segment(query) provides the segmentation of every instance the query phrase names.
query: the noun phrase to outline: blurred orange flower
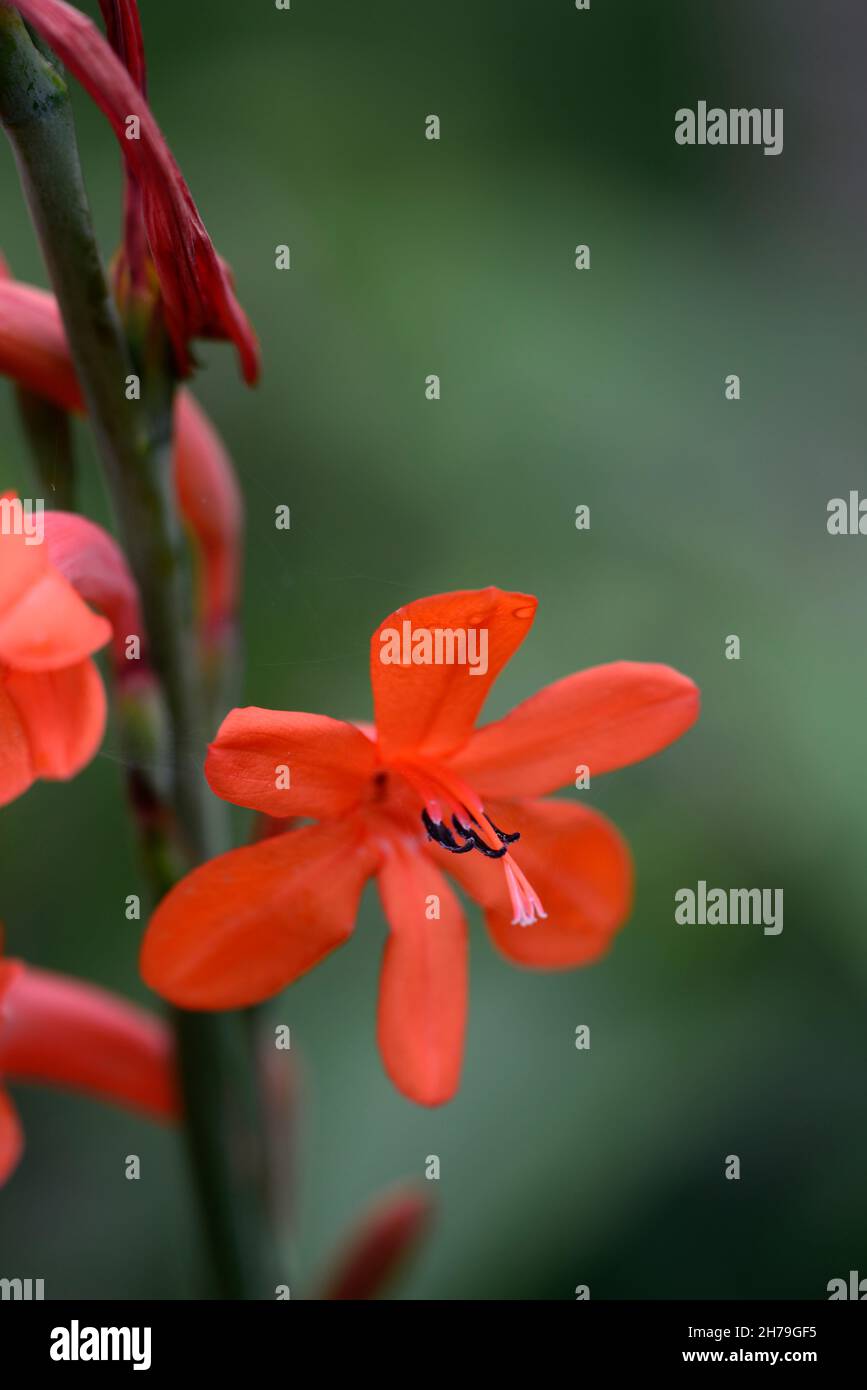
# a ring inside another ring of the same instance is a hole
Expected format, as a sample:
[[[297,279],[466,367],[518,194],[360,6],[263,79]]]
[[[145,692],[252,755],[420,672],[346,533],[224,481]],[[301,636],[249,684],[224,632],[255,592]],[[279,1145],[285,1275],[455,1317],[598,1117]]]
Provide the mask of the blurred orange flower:
[[[92,759],[104,735],[107,702],[102,681],[91,655],[111,640],[111,623],[94,613],[50,561],[43,538],[24,533],[22,502],[11,492],[0,497],[0,806],[22,794],[38,778],[65,780],[73,776]]]

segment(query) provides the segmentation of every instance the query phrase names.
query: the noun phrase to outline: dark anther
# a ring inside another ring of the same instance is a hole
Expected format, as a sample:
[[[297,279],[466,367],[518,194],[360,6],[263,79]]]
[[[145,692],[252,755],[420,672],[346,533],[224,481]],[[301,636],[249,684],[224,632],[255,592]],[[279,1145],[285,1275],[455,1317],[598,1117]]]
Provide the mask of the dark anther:
[[[510,844],[520,839],[520,832],[508,833],[502,831],[494,824],[490,818],[486,816],[489,824],[503,844]]]
[[[488,822],[501,843],[501,848],[493,849],[482,839],[479,833],[473,826],[480,824],[470,813],[470,818],[473,824],[468,826],[461,823],[456,815],[452,815],[452,826],[463,842],[458,844],[451,830],[442,822],[435,822],[426,810],[422,810],[422,820],[430,838],[451,852],[461,854],[476,849],[488,858],[499,859],[507,854],[509,845],[520,838],[520,833],[506,833],[498,829],[486,815]]]
[[[473,831],[473,838],[475,846],[483,855],[495,859],[499,859],[506,855],[508,851],[507,846],[503,845],[500,849],[494,850],[487,845]]]
[[[453,823],[457,832],[467,841],[469,847],[478,849],[485,857],[500,858],[506,854],[507,850],[505,846],[501,849],[495,850],[491,848],[484,842],[476,831],[470,827],[463,826],[456,817],[453,817]]]
[[[441,822],[434,822],[425,808],[422,813],[422,819],[429,837],[446,849],[451,852],[461,854],[471,851],[474,846],[472,841],[459,846],[448,827]]]

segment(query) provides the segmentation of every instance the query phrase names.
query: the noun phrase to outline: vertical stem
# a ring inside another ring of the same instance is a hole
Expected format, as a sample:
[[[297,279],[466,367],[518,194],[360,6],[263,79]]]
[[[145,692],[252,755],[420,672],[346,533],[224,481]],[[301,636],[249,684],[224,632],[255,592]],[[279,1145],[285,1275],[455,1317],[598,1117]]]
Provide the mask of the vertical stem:
[[[172,818],[189,866],[227,847],[214,811],[221,808],[208,791],[202,772],[205,731],[186,552],[171,487],[172,379],[164,368],[135,361],[109,292],[92,227],[66,85],[59,71],[35,46],[17,13],[0,0],[0,115],[15,154],[21,180],[65,326],[128,559],[140,589],[150,656],[165,698],[172,738]],[[274,1286],[262,1205],[263,1158],[250,1097],[255,1094],[249,1054],[242,1046],[243,1024],[237,1016],[174,1015],[189,1143],[222,1297],[271,1297]],[[128,377],[142,373],[141,400],[127,398]],[[150,854],[150,864],[161,866],[155,877],[163,879],[170,856]],[[157,894],[168,886],[164,881],[153,884]]]
[[[53,508],[70,511],[75,508],[75,465],[71,421],[65,410],[20,386],[16,393],[19,414],[35,465],[38,479],[46,502]]]

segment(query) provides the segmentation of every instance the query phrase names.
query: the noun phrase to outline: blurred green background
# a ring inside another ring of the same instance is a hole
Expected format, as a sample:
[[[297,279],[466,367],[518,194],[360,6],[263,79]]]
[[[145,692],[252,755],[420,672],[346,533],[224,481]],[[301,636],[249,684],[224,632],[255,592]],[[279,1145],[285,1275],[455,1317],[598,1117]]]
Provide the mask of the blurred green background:
[[[635,913],[602,964],[562,976],[520,972],[495,955],[473,911],[471,1009],[462,1090],[449,1106],[429,1113],[404,1100],[384,1077],[375,1046],[375,999],[384,925],[374,892],[366,894],[354,940],[271,1005],[273,1020],[289,1023],[302,1092],[292,1296],[308,1292],[355,1214],[393,1181],[416,1179],[437,1203],[432,1234],[392,1296],[410,1299],[570,1299],[581,1282],[594,1298],[825,1297],[827,1280],[867,1266],[867,1129],[864,574],[867,540],[827,535],[827,500],[864,487],[865,101],[861,65],[867,15],[854,1],[598,0],[583,14],[569,0],[297,1],[283,14],[269,0],[143,1],[152,103],[263,341],[265,380],[253,395],[239,385],[230,348],[206,344],[195,388],[234,454],[248,503],[246,702],[368,718],[368,635],[391,608],[427,592],[495,584],[538,594],[539,619],[488,702],[494,718],[543,684],[581,667],[625,657],[672,663],[699,681],[705,705],[699,726],[661,758],[601,780],[588,795],[630,838],[638,871]],[[16,1088],[29,1140],[26,1161],[0,1196],[0,1275],[45,1277],[48,1297],[193,1297],[201,1290],[198,1237],[181,1145],[175,1136],[76,1097]],[[139,887],[112,730],[99,759],[70,786],[39,785],[0,817],[0,884],[10,953],[147,999],[136,975],[137,926],[124,920],[124,896]],[[785,152],[675,146],[674,110],[697,103],[785,108]],[[703,877],[710,885],[784,888],[785,929],[676,927],[673,892]],[[107,123],[77,91],[82,158],[106,255],[119,237],[119,158]],[[4,143],[0,244],[19,278],[47,283]],[[0,383],[3,483],[33,491],[11,390]],[[78,429],[86,509],[107,518],[93,447]],[[124,1180],[125,1154],[142,1155],[143,1180]],[[274,506],[291,506],[292,532],[274,531]],[[592,270],[574,270],[575,244],[592,246]],[[426,1155],[441,1157],[440,1183],[423,1183]],[[276,244],[291,245],[292,271],[274,270]],[[440,143],[423,139],[426,114],[441,116]],[[723,399],[728,373],[741,374],[742,400]],[[425,401],[427,374],[442,377],[442,401]],[[741,661],[724,659],[726,635],[741,636]],[[579,1023],[591,1025],[591,1052],[573,1047]],[[575,531],[577,504],[591,506],[591,531]],[[722,1176],[730,1153],[741,1156],[741,1182]]]

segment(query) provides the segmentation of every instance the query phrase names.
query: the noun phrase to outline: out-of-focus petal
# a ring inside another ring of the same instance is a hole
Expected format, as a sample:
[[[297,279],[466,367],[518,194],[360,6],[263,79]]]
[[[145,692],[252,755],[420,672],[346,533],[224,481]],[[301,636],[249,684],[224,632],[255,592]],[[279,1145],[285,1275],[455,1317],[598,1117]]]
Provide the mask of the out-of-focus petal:
[[[18,670],[36,673],[51,671],[77,663],[105,645],[112,636],[110,622],[93,612],[63,577],[47,563],[41,575],[0,614],[0,662]],[[4,568],[13,542],[24,538],[0,535],[0,569]]]
[[[31,785],[35,777],[26,731],[16,705],[5,689],[5,680],[0,673],[0,807],[7,805],[25,792]]]
[[[34,775],[52,780],[65,780],[71,778],[90,762],[100,746],[106,725],[106,697],[101,677],[94,663],[90,659],[56,671],[37,672],[7,671],[5,675],[6,695],[14,705],[25,734]]]
[[[8,1080],[42,1082],[77,1089],[159,1118],[176,1118],[178,1111],[171,1036],[165,1022],[88,983],[25,965],[17,970],[3,989],[0,1007],[0,1073]]]
[[[112,537],[102,528],[83,516],[61,511],[47,511],[44,516],[45,545],[50,564],[70,583],[81,598],[104,615],[112,627],[116,659],[123,661],[127,636],[138,636],[144,646],[144,625],[137,588],[123,553]]]
[[[15,1107],[7,1092],[0,1085],[0,1187],[7,1181],[17,1166],[23,1153],[24,1139],[22,1127]]]
[[[10,377],[24,387],[66,410],[80,412],[84,410],[84,403],[69,351],[64,328],[56,300],[52,294],[0,275],[0,373]]]

